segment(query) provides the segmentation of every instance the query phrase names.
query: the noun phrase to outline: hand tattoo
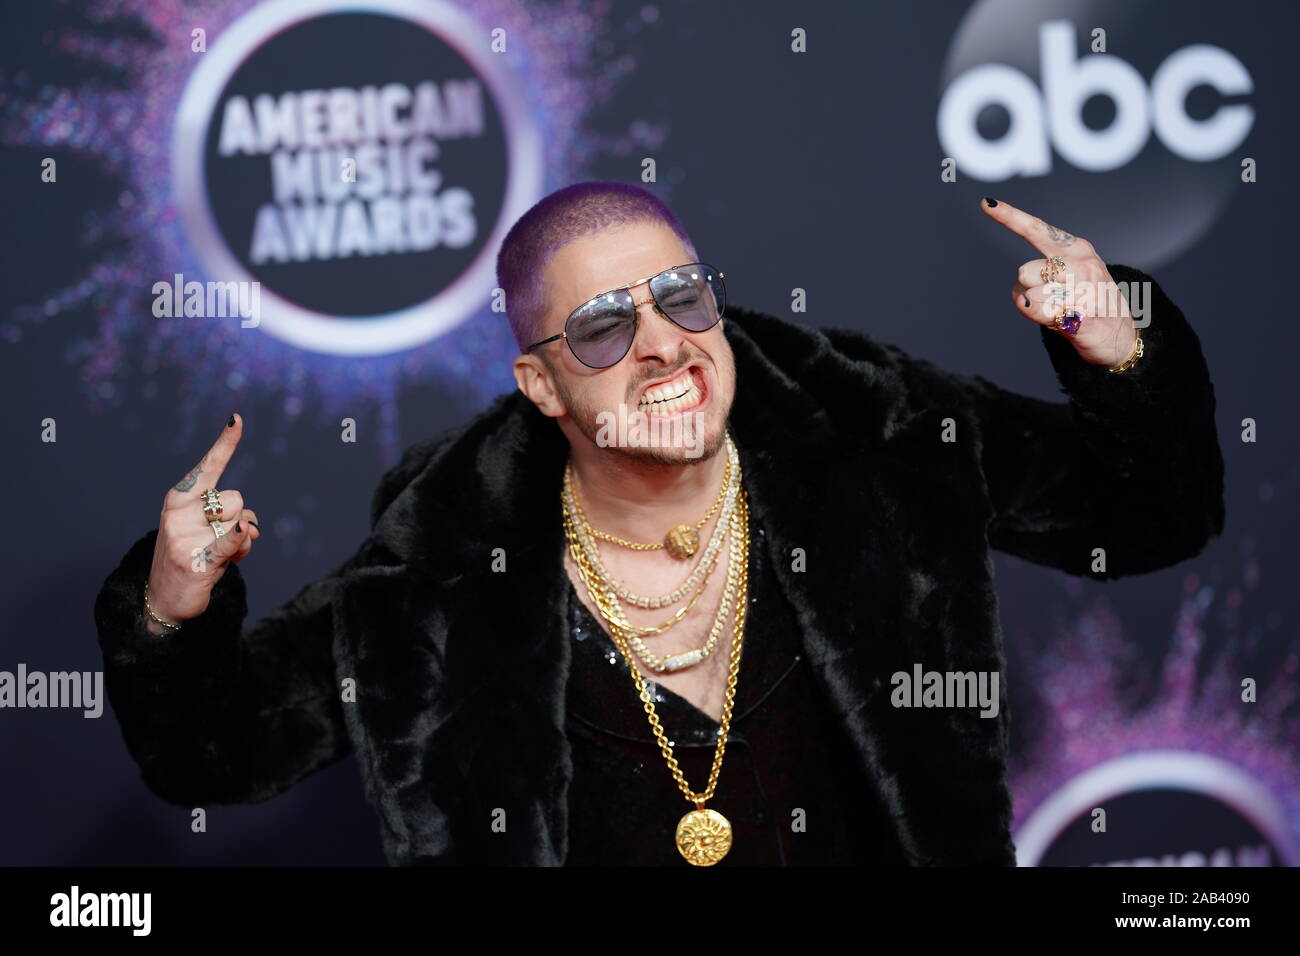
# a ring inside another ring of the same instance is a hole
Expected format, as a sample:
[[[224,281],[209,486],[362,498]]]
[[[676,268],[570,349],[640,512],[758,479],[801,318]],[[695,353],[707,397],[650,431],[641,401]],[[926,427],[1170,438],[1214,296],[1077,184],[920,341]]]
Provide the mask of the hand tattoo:
[[[1075,240],[1074,236],[1050,224],[1045,224],[1047,231],[1052,239],[1057,242],[1064,245],[1069,245]]]
[[[199,475],[202,473],[201,462],[192,468],[174,487],[174,490],[181,492],[186,492],[192,489],[196,483]]]
[[[202,557],[205,563],[210,565],[215,563],[216,559],[212,552],[211,546],[205,547],[202,553]]]

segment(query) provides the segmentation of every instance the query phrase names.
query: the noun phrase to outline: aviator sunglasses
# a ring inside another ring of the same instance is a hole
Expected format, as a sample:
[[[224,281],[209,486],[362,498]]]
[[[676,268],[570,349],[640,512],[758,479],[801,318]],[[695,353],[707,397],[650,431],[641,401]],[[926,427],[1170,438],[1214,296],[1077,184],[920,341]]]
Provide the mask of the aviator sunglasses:
[[[563,337],[576,358],[583,364],[594,369],[604,369],[617,364],[627,353],[635,338],[640,316],[631,289],[647,281],[657,310],[684,331],[703,332],[711,328],[721,319],[725,306],[724,274],[705,263],[696,262],[672,268],[594,297],[573,311],[566,320],[563,332],[529,345],[525,353]]]

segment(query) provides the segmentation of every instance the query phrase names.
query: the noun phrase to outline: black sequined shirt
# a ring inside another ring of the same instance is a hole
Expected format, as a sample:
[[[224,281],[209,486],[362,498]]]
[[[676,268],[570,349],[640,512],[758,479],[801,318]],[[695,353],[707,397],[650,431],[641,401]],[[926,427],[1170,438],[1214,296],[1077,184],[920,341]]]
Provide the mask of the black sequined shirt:
[[[828,702],[805,655],[795,614],[770,567],[764,534],[751,515],[750,600],[731,728],[715,795],[706,805],[726,815],[733,828],[733,847],[717,866],[818,865],[904,865],[905,861],[861,759]],[[569,584],[567,609],[573,653],[567,697],[567,732],[571,742],[574,773],[569,793],[569,865],[689,865],[674,846],[674,835],[679,819],[693,808],[676,785],[654,737],[625,660]],[[651,681],[654,705],[688,783],[698,791],[707,783],[720,724],[671,690]]]

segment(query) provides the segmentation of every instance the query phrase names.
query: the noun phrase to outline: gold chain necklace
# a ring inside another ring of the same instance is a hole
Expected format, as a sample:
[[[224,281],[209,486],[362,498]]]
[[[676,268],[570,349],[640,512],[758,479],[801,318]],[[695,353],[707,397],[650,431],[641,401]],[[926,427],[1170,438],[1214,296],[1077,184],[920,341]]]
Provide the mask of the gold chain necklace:
[[[679,560],[684,560],[694,555],[698,549],[700,541],[699,532],[708,522],[721,506],[730,482],[731,466],[729,462],[717,497],[703,518],[693,526],[680,524],[669,530],[662,542],[656,543],[632,542],[595,529],[583,518],[586,531],[596,538],[618,546],[637,551],[647,551],[665,549],[673,557]]]
[[[591,526],[572,487],[572,466],[566,465],[563,488],[565,506],[575,513],[580,543],[590,562],[595,568],[600,578],[625,602],[646,609],[666,607],[676,603],[711,573],[729,525],[740,477],[740,464],[738,452],[728,434],[727,441],[728,464],[727,479],[723,484],[724,496],[723,513],[701,560],[679,586],[667,594],[655,596],[643,596],[632,592],[607,571],[601,558],[598,545],[590,537]]]
[[[719,776],[732,716],[738,678],[748,593],[749,514],[747,497],[742,486],[738,495],[733,530],[739,535],[742,572],[739,579],[727,684],[713,763],[705,790],[699,793],[692,791],[675,758],[653,704],[649,690],[636,665],[620,627],[612,627],[612,637],[628,667],[657,741],[675,781],[687,800],[696,807],[681,818],[675,831],[675,844],[683,857],[694,866],[711,866],[724,857],[733,844],[731,823],[718,811],[705,808],[705,803],[713,797]],[[571,555],[577,565],[581,551],[567,507],[565,507],[565,529]],[[598,591],[591,580],[583,577],[593,601],[598,602]]]
[[[582,509],[566,479],[565,496],[567,506],[575,516],[576,532],[584,554],[602,582],[625,603],[645,609],[657,609],[667,607],[677,603],[694,588],[703,589],[716,564],[718,555],[724,542],[734,506],[734,489],[730,492],[718,525],[699,562],[675,589],[663,595],[644,596],[633,592],[607,570],[597,544],[587,533]]]
[[[741,467],[738,452],[728,436],[727,447],[732,486],[727,489],[727,496],[718,525],[703,558],[703,562],[675,594],[698,579],[702,571],[703,577],[698,590],[688,605],[662,624],[652,627],[640,627],[630,624],[615,595],[643,607],[661,607],[678,599],[644,599],[630,593],[606,571],[600,557],[598,544],[586,535],[581,506],[573,493],[567,468],[562,498],[567,533],[573,533],[581,546],[581,559],[574,562],[577,572],[585,584],[601,617],[628,637],[629,646],[650,669],[658,673],[673,672],[698,664],[710,656],[723,633],[734,598],[742,565],[738,557],[739,534],[734,524],[735,499],[741,483]],[[664,632],[680,621],[707,588],[708,580],[716,566],[720,546],[729,536],[731,542],[729,563],[723,592],[704,646],[660,658],[647,648],[641,637]]]
[[[612,585],[591,562],[589,554],[583,552],[575,563],[579,576],[586,585],[602,618],[628,636],[629,647],[655,672],[674,672],[699,663],[711,655],[723,630],[737,590],[741,568],[738,549],[740,536],[734,512],[729,519],[731,544],[729,564],[723,593],[705,644],[701,647],[661,658],[649,651],[640,637],[663,632],[678,622],[703,593],[707,585],[707,578],[689,604],[666,622],[656,627],[638,627],[630,623],[616,599]],[[581,533],[568,506],[571,502],[566,497],[566,534],[570,529],[581,540]]]
[[[707,578],[713,569],[712,565],[704,579],[688,603],[660,625],[646,626],[631,625],[624,616],[620,619],[616,614],[612,622],[620,624],[640,636],[647,636],[665,632],[682,619],[694,606],[707,588]],[[585,563],[576,565],[585,582],[588,575],[600,583],[602,592],[606,593],[607,599],[612,603],[614,598],[610,596],[613,592],[610,582],[602,578],[597,570],[593,567],[588,559]],[[576,528],[576,520],[570,511],[566,511],[565,522],[575,521],[574,535],[581,536],[581,531]],[[602,617],[612,620],[604,607],[599,607]],[[566,534],[569,526],[566,522]],[[716,567],[716,557],[713,563]]]

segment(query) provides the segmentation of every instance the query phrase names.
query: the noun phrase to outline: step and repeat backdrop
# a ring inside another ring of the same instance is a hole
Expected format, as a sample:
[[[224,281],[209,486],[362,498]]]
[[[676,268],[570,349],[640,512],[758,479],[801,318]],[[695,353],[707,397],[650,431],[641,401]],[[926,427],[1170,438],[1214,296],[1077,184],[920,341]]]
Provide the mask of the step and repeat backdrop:
[[[509,389],[514,348],[495,287],[495,255],[510,224],[544,194],[582,178],[641,183],[670,203],[706,259],[725,270],[732,301],[817,326],[856,327],[913,354],[1041,398],[1063,400],[1037,334],[1008,302],[1017,266],[1038,254],[979,212],[979,196],[1000,197],[1093,242],[1105,260],[1150,271],[1197,329],[1214,379],[1226,469],[1227,528],[1200,556],[1158,573],[1107,584],[1073,578],[995,553],[1008,660],[1016,840],[1021,865],[1279,866],[1300,864],[1300,645],[1293,574],[1300,460],[1294,369],[1300,339],[1288,289],[1295,265],[1297,7],[1280,1],[989,0],[903,3],[557,0],[90,0],[10,5],[0,39],[0,317],[4,538],[0,595],[0,864],[383,863],[375,822],[349,758],[263,805],[207,808],[206,829],[146,790],[94,676],[101,666],[91,612],[95,592],[130,544],[154,526],[164,493],[210,444],[233,410],[245,417],[245,436],[223,483],[241,489],[267,526],[245,571],[253,621],[347,557],[367,533],[370,490],[409,443],[464,422]],[[29,674],[84,674],[83,707],[32,706]]]

